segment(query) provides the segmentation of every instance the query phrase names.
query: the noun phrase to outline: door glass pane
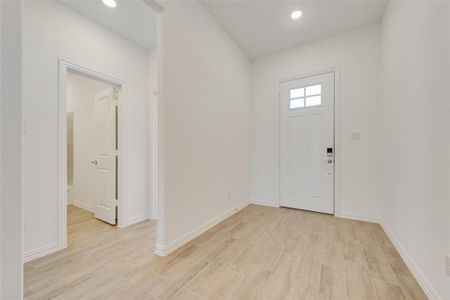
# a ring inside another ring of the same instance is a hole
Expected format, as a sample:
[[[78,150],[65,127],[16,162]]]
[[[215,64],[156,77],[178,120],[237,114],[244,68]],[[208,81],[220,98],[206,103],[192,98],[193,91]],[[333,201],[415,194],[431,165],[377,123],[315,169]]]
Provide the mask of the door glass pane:
[[[290,99],[298,98],[306,96],[304,95],[305,89],[303,88],[297,88],[295,89],[290,89]]]
[[[317,84],[319,85],[315,85],[306,87],[306,96],[319,95],[321,94],[321,84]]]
[[[316,106],[321,105],[321,95],[318,96],[306,97],[306,107]]]
[[[305,106],[304,103],[304,98],[299,98],[295,99],[291,99],[290,102],[290,109],[301,108]]]

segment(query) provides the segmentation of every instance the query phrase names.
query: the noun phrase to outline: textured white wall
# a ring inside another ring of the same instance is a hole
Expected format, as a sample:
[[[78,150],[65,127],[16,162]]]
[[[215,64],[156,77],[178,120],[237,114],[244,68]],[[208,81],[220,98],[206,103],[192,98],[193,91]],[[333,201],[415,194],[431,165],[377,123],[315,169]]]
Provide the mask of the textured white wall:
[[[165,246],[195,229],[213,220],[236,207],[248,202],[249,157],[250,61],[208,13],[201,4],[195,1],[184,2],[164,2],[163,44],[164,54],[163,101],[164,107],[161,122],[164,127],[164,197],[158,220],[158,244]]]
[[[22,72],[22,59],[21,50],[22,26],[21,22],[22,6],[21,1],[0,1],[0,84],[0,152],[1,156],[0,163],[0,272],[0,299],[21,299],[23,294],[22,234],[22,189],[23,185],[22,174],[22,120],[22,84],[21,80]]]
[[[25,252],[47,247],[57,240],[58,189],[57,166],[57,127],[58,105],[57,99],[58,83],[58,59],[62,58],[82,66],[124,81],[123,96],[127,104],[127,111],[123,112],[128,120],[125,129],[127,133],[127,149],[126,191],[128,202],[125,206],[125,225],[146,218],[148,214],[148,163],[147,159],[148,135],[148,52],[63,6],[53,1],[26,1],[24,5],[24,113],[26,130],[25,139],[25,200]]]
[[[330,38],[254,61],[252,67],[252,157],[250,199],[261,204],[278,206],[279,201],[278,154],[279,124],[279,115],[278,80],[337,67],[340,71],[340,84],[337,89],[340,111],[336,112],[340,121],[336,137],[340,146],[337,161],[340,166],[340,186],[338,180],[336,183],[340,196],[337,203],[336,213],[343,216],[363,218],[376,218],[379,214],[379,186],[378,125],[381,55],[380,57],[380,26],[376,25],[352,31]],[[361,140],[351,140],[352,132],[360,132]]]
[[[382,37],[382,48],[383,68],[382,72],[381,135],[382,191],[384,221],[408,258],[422,275],[434,299],[450,299],[450,279],[445,273],[445,263],[444,254],[450,252],[450,216],[449,171],[450,151],[449,145],[450,95],[449,87],[450,51],[449,43],[450,33],[450,7],[448,2],[395,2],[389,2],[383,23]]]
[[[148,82],[149,86],[148,95],[148,134],[147,132],[148,140],[148,159],[148,180],[147,184],[148,188],[148,214],[151,219],[157,219],[157,206],[156,183],[157,175],[156,171],[158,150],[157,152],[158,144],[156,140],[157,139],[158,121],[157,102],[158,100],[157,95],[158,91],[157,80],[157,73],[158,63],[157,50],[155,49],[150,51],[148,59]]]

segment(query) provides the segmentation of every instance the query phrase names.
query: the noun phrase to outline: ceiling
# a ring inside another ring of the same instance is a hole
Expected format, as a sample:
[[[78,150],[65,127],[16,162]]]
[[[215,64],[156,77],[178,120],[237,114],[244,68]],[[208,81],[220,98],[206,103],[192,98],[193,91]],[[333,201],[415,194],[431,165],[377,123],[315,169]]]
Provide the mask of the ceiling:
[[[247,54],[251,58],[258,58],[302,45],[360,27],[367,26],[381,21],[387,4],[387,0],[361,0],[357,1],[339,0],[292,1],[274,0],[201,0],[202,4]],[[293,21],[290,17],[291,12],[300,9],[303,13],[302,18]]]
[[[157,19],[156,13],[147,5],[141,0],[116,0],[117,4],[116,8],[110,8],[104,5],[101,0],[59,0],[59,2],[85,16],[95,22],[118,34],[143,48],[150,51],[156,47]]]

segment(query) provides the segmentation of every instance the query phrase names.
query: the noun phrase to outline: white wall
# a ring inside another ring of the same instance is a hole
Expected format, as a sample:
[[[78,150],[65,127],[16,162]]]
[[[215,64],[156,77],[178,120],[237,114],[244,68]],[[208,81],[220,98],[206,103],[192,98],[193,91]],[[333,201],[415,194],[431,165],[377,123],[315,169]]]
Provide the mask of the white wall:
[[[0,83],[0,146],[1,157],[0,162],[0,272],[0,299],[11,300],[21,299],[23,294],[22,235],[22,124],[22,93],[21,89],[22,63],[21,49],[22,27],[21,23],[22,5],[21,1],[0,1]]]
[[[125,113],[129,123],[124,124],[127,134],[126,147],[126,171],[127,183],[124,188],[128,202],[125,206],[124,225],[147,218],[148,200],[147,157],[148,135],[147,125],[148,111],[148,53],[133,44],[61,5],[55,2],[41,1],[26,1],[24,5],[24,109],[26,131],[25,138],[25,196],[25,253],[35,250],[39,253],[53,246],[57,239],[58,188],[57,167],[57,124],[58,104],[57,100],[58,80],[58,59],[62,58],[82,66],[124,81],[123,98],[127,101]]]
[[[382,77],[381,125],[382,181],[383,216],[385,224],[405,256],[413,266],[422,281],[429,296],[435,299],[450,299],[450,279],[445,273],[444,262],[444,254],[450,252],[450,217],[449,172],[450,150],[449,146],[450,94],[449,88],[450,50],[449,46],[450,30],[449,18],[450,14],[449,2],[390,2],[383,21],[382,40],[382,56],[383,60]]]
[[[160,124],[164,125],[164,197],[158,218],[158,247],[165,250],[174,242],[205,225],[248,201],[249,149],[250,61],[201,5],[195,1],[185,2],[165,2],[163,28],[164,72],[162,93],[164,109]]]
[[[376,25],[349,32],[304,46],[254,61],[252,67],[252,158],[250,199],[260,204],[278,206],[279,201],[278,160],[279,117],[278,80],[337,67],[340,71],[340,84],[337,88],[337,116],[340,121],[336,135],[337,143],[341,147],[336,149],[336,163],[340,165],[340,174],[336,174],[336,179],[340,178],[340,182],[335,182],[340,196],[337,202],[336,213],[343,216],[374,219],[379,215],[378,206],[379,200],[378,193],[378,123],[380,76],[380,26]],[[360,132],[361,140],[351,140],[352,132]]]
[[[157,84],[157,73],[158,63],[157,48],[149,52],[148,65],[148,80],[149,84],[148,109],[148,157],[150,158],[148,161],[148,199],[148,213],[151,219],[157,219],[157,203],[156,199],[158,198],[156,193],[157,189],[155,188],[157,184],[157,171],[156,167],[158,158],[158,153],[157,149],[158,145],[156,141],[158,134],[158,116],[157,95],[158,91]]]
[[[102,82],[73,73],[69,73],[67,80],[67,112],[72,111],[74,116],[73,125],[73,141],[74,145],[73,158],[73,201],[74,205],[89,211],[94,211],[96,200],[96,186],[95,186],[97,171],[96,167],[90,162],[97,158],[97,141],[95,128],[96,122],[95,95],[112,86]]]

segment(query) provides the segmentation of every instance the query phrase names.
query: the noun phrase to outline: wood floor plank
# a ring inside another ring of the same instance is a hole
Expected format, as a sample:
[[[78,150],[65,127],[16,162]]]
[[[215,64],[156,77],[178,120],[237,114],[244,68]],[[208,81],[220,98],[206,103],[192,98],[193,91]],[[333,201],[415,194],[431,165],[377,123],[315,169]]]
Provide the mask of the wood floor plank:
[[[399,275],[398,277],[400,282],[403,293],[408,300],[424,300],[428,299],[428,298],[412,275],[411,276]]]
[[[371,277],[375,277],[380,278],[387,282],[398,284],[398,279],[387,260],[382,252],[379,248],[375,247],[370,250],[365,249],[363,250],[368,264],[371,275]]]
[[[24,299],[31,299],[131,299],[216,299],[311,299],[315,300],[344,299],[422,300],[427,298],[398,253],[379,225],[333,217],[328,215],[298,210],[250,205],[166,257],[160,257],[154,254],[154,246],[156,239],[156,221],[145,221],[123,229],[109,225],[94,218],[93,214],[72,206],[68,206],[68,248],[64,250],[25,264],[25,278]]]
[[[347,286],[345,274],[345,269],[333,267],[322,263],[320,274],[320,287],[319,291],[321,298],[326,299],[347,299]]]
[[[378,278],[373,278],[372,281],[374,287],[376,291],[379,300],[402,300],[406,299],[400,286],[383,280]]]
[[[348,262],[346,265],[346,275],[347,293],[348,299],[357,300],[362,299],[369,300],[374,299],[378,299],[374,288],[371,279],[369,270],[367,266],[363,264],[359,264]]]

